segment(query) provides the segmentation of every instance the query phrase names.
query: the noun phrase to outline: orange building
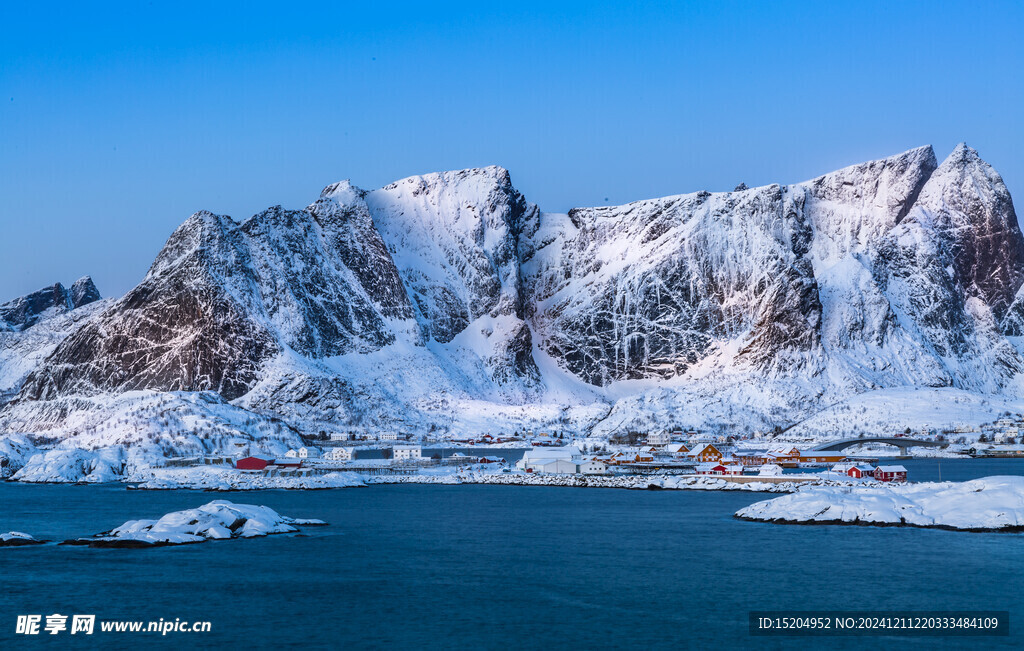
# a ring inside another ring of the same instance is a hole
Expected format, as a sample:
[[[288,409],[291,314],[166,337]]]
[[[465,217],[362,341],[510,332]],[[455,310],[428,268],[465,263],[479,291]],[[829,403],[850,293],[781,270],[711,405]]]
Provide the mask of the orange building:
[[[714,445],[710,444],[700,444],[693,448],[687,455],[689,457],[701,463],[708,463],[721,461],[723,455]]]

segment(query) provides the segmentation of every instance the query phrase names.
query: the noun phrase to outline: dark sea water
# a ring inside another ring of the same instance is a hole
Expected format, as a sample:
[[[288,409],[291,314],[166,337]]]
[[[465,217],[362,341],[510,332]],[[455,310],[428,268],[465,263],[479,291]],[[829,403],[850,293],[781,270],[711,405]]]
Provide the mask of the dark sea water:
[[[331,526],[306,529],[306,536],[283,536],[144,550],[44,546],[0,549],[0,648],[270,647],[479,649],[529,648],[1021,648],[1021,589],[1024,584],[1024,535],[959,533],[924,529],[826,526],[787,526],[739,521],[731,516],[737,509],[770,495],[745,493],[487,486],[398,485],[324,491],[271,491],[228,493],[127,491],[121,486],[0,485],[0,531],[19,530],[55,540],[108,530],[129,519],[150,518],[217,499],[268,505],[289,516],[325,518]],[[1011,638],[753,638],[747,635],[748,610],[906,609],[986,609],[1011,611]],[[101,619],[212,621],[211,633],[96,633],[92,636],[14,636],[17,614],[95,614]],[[1024,474],[1024,463],[1016,460],[942,460],[943,479],[963,479],[992,474]],[[905,462],[914,477],[929,480],[935,460]]]

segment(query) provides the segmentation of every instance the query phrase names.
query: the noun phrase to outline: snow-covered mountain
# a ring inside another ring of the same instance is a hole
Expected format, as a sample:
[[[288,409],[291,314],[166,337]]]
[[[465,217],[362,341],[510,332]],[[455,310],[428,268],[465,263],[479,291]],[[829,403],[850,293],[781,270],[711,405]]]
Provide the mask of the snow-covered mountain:
[[[70,328],[47,326],[79,310],[46,315],[51,303],[72,306],[76,298],[23,300],[1,306],[0,377],[12,378],[17,394],[0,413],[0,429],[71,449],[82,444],[75,422],[96,421],[89,445],[102,447],[106,439],[94,435],[104,417],[140,424],[140,445],[166,437],[159,424],[135,416],[127,396],[171,396],[182,410],[194,409],[211,423],[221,417],[232,438],[258,439],[256,423],[285,423],[296,434],[381,426],[419,431],[509,431],[547,427],[598,434],[675,424],[746,430],[813,421],[869,393],[915,390],[958,393],[978,421],[1019,403],[1024,360],[1015,345],[1024,334],[1024,242],[1009,194],[1000,176],[971,149],[962,144],[940,165],[929,146],[834,172],[806,182],[716,193],[698,192],[610,207],[572,209],[568,214],[543,213],[514,188],[507,170],[493,167],[411,177],[367,193],[345,181],[329,186],[302,211],[273,207],[239,223],[225,216],[199,211],[173,233],[141,283],[122,298],[99,302]],[[65,333],[33,345],[31,332],[48,328]],[[929,425],[929,415],[911,410],[906,425]]]

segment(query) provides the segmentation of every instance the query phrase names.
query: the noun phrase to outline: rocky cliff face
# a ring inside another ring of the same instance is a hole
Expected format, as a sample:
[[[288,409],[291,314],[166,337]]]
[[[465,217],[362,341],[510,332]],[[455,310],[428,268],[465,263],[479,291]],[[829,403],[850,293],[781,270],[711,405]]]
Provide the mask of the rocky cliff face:
[[[791,194],[778,185],[732,193],[700,193],[639,202],[623,207],[573,210],[567,215],[542,215],[531,229],[533,247],[524,265],[531,294],[530,317],[549,354],[564,361],[569,370],[592,384],[604,385],[617,380],[676,376],[698,362],[715,343],[747,335],[744,355],[757,364],[770,364],[774,352],[784,348],[806,350],[817,345],[821,313],[812,267],[806,257],[808,227],[794,207]]]
[[[878,387],[930,386],[991,393],[1012,390],[1024,364],[1012,341],[1024,331],[1024,243],[1009,194],[1000,176],[971,149],[961,145],[940,165],[930,147],[851,167],[802,183],[680,195],[614,207],[572,209],[568,214],[542,213],[515,189],[507,172],[496,167],[411,177],[369,193],[344,182],[329,186],[304,210],[269,209],[241,223],[205,211],[192,216],[171,236],[141,284],[90,317],[35,366],[6,412],[29,424],[33,403],[138,390],[215,392],[239,405],[305,422],[350,424],[401,413],[412,426],[450,426],[453,401],[499,411],[509,406],[605,403],[658,386],[658,397],[630,402],[630,410],[731,379],[733,388],[771,382],[771,419],[791,417],[820,399],[838,400]],[[52,289],[37,299],[0,307],[8,328],[21,327],[52,306],[94,300],[88,286]]]
[[[227,217],[205,212],[196,213],[171,235],[142,283],[62,344],[43,367],[29,378],[21,394],[29,400],[143,389],[171,391],[216,391],[230,400],[245,394],[261,375],[262,365],[286,349],[311,358],[375,350],[395,340],[385,321],[413,316],[400,279],[358,193],[344,195],[335,188],[306,210],[290,211],[275,206],[239,224]]]

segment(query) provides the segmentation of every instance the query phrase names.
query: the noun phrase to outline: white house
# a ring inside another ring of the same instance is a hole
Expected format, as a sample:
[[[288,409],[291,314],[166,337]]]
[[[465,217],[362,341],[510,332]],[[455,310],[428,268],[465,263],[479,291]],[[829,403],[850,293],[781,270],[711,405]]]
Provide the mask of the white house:
[[[285,457],[292,458],[298,458],[298,451],[293,449],[289,449],[285,454]]]
[[[541,472],[551,474],[576,474],[579,466],[575,460],[569,459],[542,459],[532,466],[535,472]]]
[[[1020,434],[1019,428],[1014,426],[1014,427],[1007,426],[999,432],[996,436],[997,441],[1004,442],[1010,438],[1016,439]]]
[[[422,458],[422,448],[418,445],[399,445],[393,447],[393,460],[397,461],[402,460],[418,460]]]
[[[574,459],[581,458],[581,453],[579,449],[573,446],[565,446],[563,447],[542,447],[532,448],[526,451],[521,459],[516,463],[516,467],[522,470],[548,472],[542,468],[544,464],[553,460],[561,460],[575,465]],[[572,472],[576,472],[574,467]]]
[[[602,461],[594,459],[580,461],[577,465],[577,472],[581,474],[588,475],[605,474],[607,471],[607,467]]]
[[[665,431],[660,431],[662,432],[649,433],[647,437],[647,445],[658,446],[667,445],[672,441],[669,432]]]
[[[783,468],[776,464],[764,464],[758,467],[758,475],[763,476],[779,476],[783,474]]]
[[[306,459],[315,458],[321,458],[321,452],[319,448],[311,447],[302,447],[298,449],[297,454],[298,458]]]
[[[334,447],[326,453],[325,458],[336,461],[350,461],[354,460],[355,448],[353,447]]]
[[[378,435],[378,439],[384,441],[397,441],[399,438],[399,434],[396,432],[383,432]]]

